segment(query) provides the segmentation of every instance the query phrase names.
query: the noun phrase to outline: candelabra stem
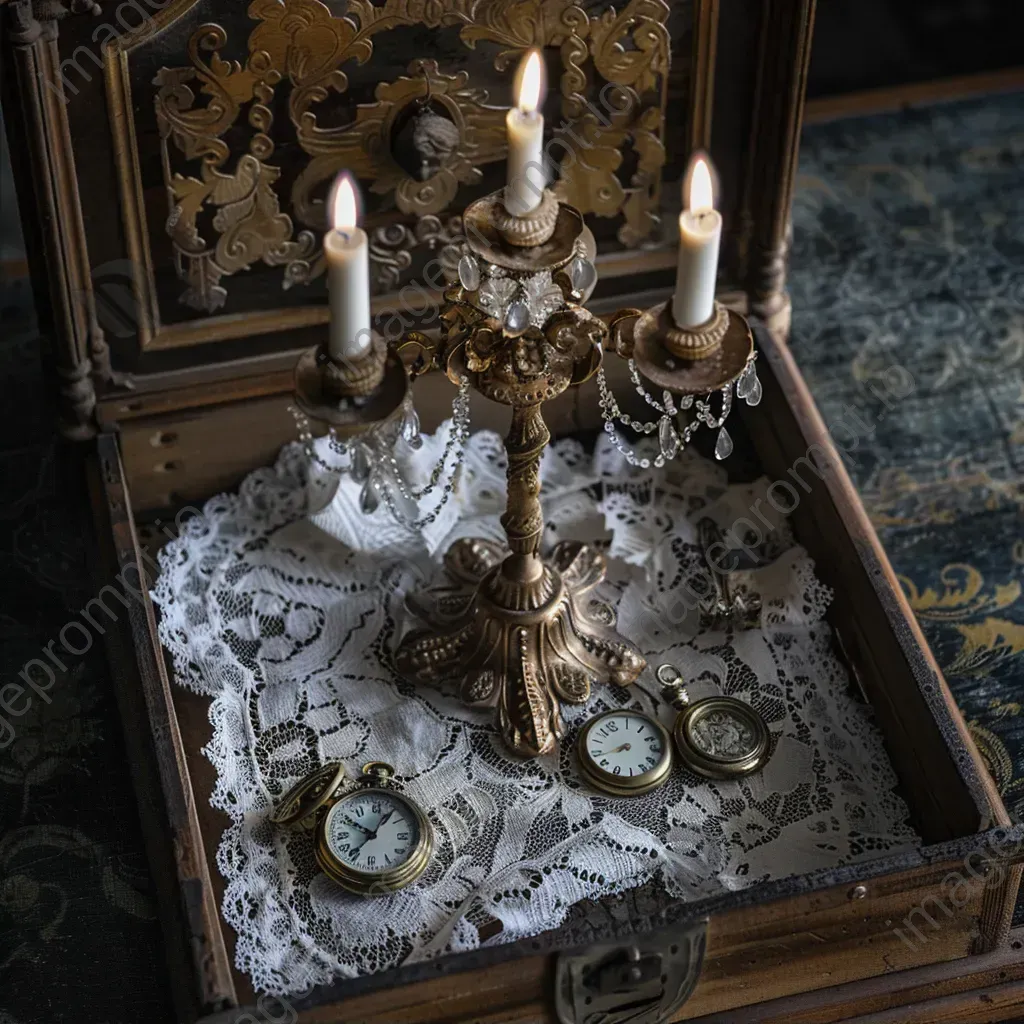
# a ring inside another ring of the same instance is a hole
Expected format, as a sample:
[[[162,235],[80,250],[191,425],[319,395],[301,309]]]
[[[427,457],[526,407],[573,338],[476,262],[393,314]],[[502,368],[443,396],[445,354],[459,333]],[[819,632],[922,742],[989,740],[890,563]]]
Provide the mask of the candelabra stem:
[[[578,304],[595,271],[585,258],[587,233],[580,213],[549,198],[545,211],[553,223],[511,223],[496,194],[474,202],[464,213],[468,248],[459,265],[460,285],[446,294],[447,335],[436,359],[454,381],[466,379],[483,396],[511,407],[512,417],[507,439],[507,504],[501,520],[507,544],[480,538],[459,538],[444,555],[448,575],[465,586],[461,601],[446,587],[434,602],[415,601],[432,626],[406,634],[395,649],[395,667],[406,679],[430,685],[456,683],[464,702],[495,709],[497,729],[509,750],[524,757],[553,753],[564,731],[560,705],[586,703],[594,682],[624,686],[634,682],[646,664],[639,650],[616,631],[614,609],[593,594],[607,571],[602,551],[574,540],[563,541],[542,556],[541,459],[551,436],[542,415],[542,403],[587,380],[600,367],[607,328]],[[524,307],[530,314],[530,281],[535,286],[541,273],[548,279],[547,300],[556,278],[562,302],[546,316],[543,327],[520,321]],[[517,290],[517,297],[497,319],[483,296],[496,282]],[[496,272],[468,292],[482,265]]]
[[[544,569],[539,552],[543,524],[543,517],[540,499],[540,466],[543,452],[550,439],[550,433],[544,421],[541,405],[513,406],[511,426],[506,439],[508,488],[506,510],[501,519],[511,553],[503,564],[503,574],[511,581],[527,583],[540,577]]]
[[[421,682],[459,681],[462,698],[471,704],[497,708],[499,729],[507,746],[518,755],[532,756],[552,752],[563,732],[560,703],[583,703],[590,697],[591,680],[626,685],[634,681],[646,663],[638,650],[615,631],[611,607],[587,597],[605,575],[605,559],[597,549],[575,541],[562,541],[545,559],[539,554],[544,522],[540,498],[540,463],[550,436],[539,405],[513,406],[512,423],[506,440],[508,493],[506,510],[501,519],[508,548],[489,540],[468,537],[455,542],[444,557],[450,576],[472,588],[461,606],[446,605],[450,617],[431,628],[406,635],[396,651],[396,665],[403,676]]]

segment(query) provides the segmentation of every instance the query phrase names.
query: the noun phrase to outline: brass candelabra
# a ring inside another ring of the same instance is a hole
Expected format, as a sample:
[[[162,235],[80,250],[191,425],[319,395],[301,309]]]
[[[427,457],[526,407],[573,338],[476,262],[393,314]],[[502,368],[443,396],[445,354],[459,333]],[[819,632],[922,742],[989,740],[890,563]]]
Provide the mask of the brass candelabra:
[[[540,463],[551,436],[543,418],[543,403],[599,374],[606,351],[630,361],[630,370],[662,390],[662,400],[647,398],[658,411],[659,462],[673,457],[701,424],[721,429],[731,406],[732,386],[751,403],[759,390],[753,370],[753,338],[744,318],[717,305],[709,322],[695,329],[677,328],[665,304],[646,311],[622,310],[606,323],[586,310],[585,301],[596,280],[593,239],[578,211],[547,193],[535,213],[516,218],[505,211],[500,192],[473,203],[464,213],[465,239],[456,282],[445,292],[441,338],[434,344],[418,333],[404,339],[431,351],[430,363],[456,382],[512,409],[507,439],[507,508],[501,519],[507,546],[480,539],[460,539],[445,554],[446,570],[466,591],[454,614],[404,636],[395,653],[396,670],[411,681],[433,684],[455,681],[468,705],[495,707],[505,745],[517,755],[533,756],[553,751],[562,735],[561,702],[586,703],[594,681],[624,686],[635,681],[647,663],[638,648],[615,630],[611,609],[591,595],[606,573],[604,554],[592,546],[564,541],[545,556],[541,549]],[[296,399],[305,412],[348,433],[385,421],[404,402],[407,388],[400,358],[378,341],[366,354],[364,366],[340,369],[320,350],[303,355],[296,373]],[[614,420],[639,427],[620,411],[601,379],[606,429],[614,436]],[[698,398],[696,420],[679,430],[675,419]],[[723,393],[721,413],[714,415],[708,395]]]

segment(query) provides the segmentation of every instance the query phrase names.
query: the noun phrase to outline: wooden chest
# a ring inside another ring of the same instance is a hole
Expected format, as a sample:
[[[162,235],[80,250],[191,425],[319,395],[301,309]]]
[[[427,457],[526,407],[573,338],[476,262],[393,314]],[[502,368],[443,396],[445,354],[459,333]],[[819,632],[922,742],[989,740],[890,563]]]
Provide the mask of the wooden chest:
[[[320,339],[327,316],[318,238],[326,182],[341,165],[354,168],[368,195],[376,310],[382,327],[430,254],[458,229],[458,211],[495,184],[505,152],[494,120],[508,103],[507,53],[542,46],[551,82],[549,121],[588,141],[577,163],[564,162],[561,189],[587,216],[601,249],[598,309],[651,304],[671,284],[679,176],[692,148],[711,148],[726,201],[721,297],[758,317],[764,401],[742,414],[761,472],[776,480],[811,452],[829,464],[793,514],[794,531],[837,596],[829,618],[854,681],[876,714],[923,850],[686,904],[635,894],[607,904],[587,925],[315,990],[286,1009],[260,1000],[233,964],[233,936],[218,914],[224,887],[213,856],[226,820],[209,806],[214,771],[200,751],[209,734],[205,702],[174,685],[155,634],[155,611],[147,598],[107,635],[167,938],[173,985],[183,1021],[295,1020],[355,1024],[595,1024],[663,1022],[987,1021],[1007,1018],[1024,994],[1024,967],[1010,926],[1024,838],[1011,826],[788,352],[785,264],[787,226],[814,0],[629,0],[620,5],[549,0],[258,0],[246,6],[199,0],[110,5],[81,0],[3,0],[3,98],[43,330],[52,345],[65,434],[90,444],[103,578],[136,563],[157,518],[236,484],[296,435],[288,397],[297,350]],[[425,101],[458,132],[456,149],[424,154],[409,144],[409,114]],[[556,434],[597,428],[596,396],[584,389],[554,402],[547,417]],[[417,403],[430,430],[451,400],[447,383],[430,375],[416,383]],[[502,427],[504,412],[481,402],[474,425]],[[620,112],[594,120],[602,97]],[[973,884],[950,895],[965,873]]]
[[[691,904],[632,894],[606,903],[600,923],[564,927],[531,940],[457,955],[319,989],[290,1003],[289,1019],[357,1024],[420,1024],[694,1020],[828,1023],[835,1020],[988,1021],[1011,1015],[1024,978],[1024,964],[1010,940],[1010,924],[1024,851],[1024,832],[1009,821],[786,347],[758,330],[764,401],[742,415],[760,469],[773,480],[812,458],[829,469],[807,477],[812,489],[793,514],[794,532],[837,597],[828,617],[853,679],[875,711],[923,849],[845,868],[816,872]],[[155,631],[154,608],[147,602],[111,641],[133,765],[163,897],[184,1020],[228,1023],[245,1007],[257,1021],[281,1010],[272,1002],[258,1001],[245,976],[232,967],[233,934],[218,917],[223,885],[213,855],[227,819],[209,807],[214,771],[200,749],[210,736],[205,700],[172,683]],[[107,433],[97,440],[96,491],[109,576],[132,563],[141,564],[149,516],[133,512],[132,453]],[[267,398],[206,411],[178,424],[178,444],[209,451],[210,440],[228,428],[250,436],[251,469],[264,460],[263,447],[287,440],[290,425],[274,437],[268,423],[288,424],[285,398]],[[595,427],[592,396],[571,396],[553,416],[563,429]],[[423,407],[443,406],[445,382],[435,374],[419,381]],[[684,1000],[666,1013],[669,964]],[[493,421],[481,410],[480,425],[498,426],[504,410],[491,406]],[[635,968],[644,984],[622,986],[620,975]],[[597,999],[609,1016],[588,1015],[586,999]],[[906,1004],[900,1016],[876,1017],[879,1011]],[[647,1016],[615,1016],[627,1006]],[[678,978],[682,956],[689,972]]]

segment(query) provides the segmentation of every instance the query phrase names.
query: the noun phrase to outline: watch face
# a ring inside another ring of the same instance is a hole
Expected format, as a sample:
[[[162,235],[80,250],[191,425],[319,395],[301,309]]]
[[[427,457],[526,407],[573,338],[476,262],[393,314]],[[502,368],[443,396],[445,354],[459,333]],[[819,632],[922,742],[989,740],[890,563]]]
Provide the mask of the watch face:
[[[640,794],[663,782],[671,763],[671,750],[668,735],[660,724],[644,714],[629,710],[618,710],[599,715],[585,726],[580,738],[580,763],[585,777],[599,788],[619,795]]]
[[[421,835],[416,813],[405,799],[394,793],[378,790],[368,790],[345,797],[331,809],[325,824],[325,837],[329,850],[340,863],[353,870],[367,874],[389,872],[407,863],[418,849]]]

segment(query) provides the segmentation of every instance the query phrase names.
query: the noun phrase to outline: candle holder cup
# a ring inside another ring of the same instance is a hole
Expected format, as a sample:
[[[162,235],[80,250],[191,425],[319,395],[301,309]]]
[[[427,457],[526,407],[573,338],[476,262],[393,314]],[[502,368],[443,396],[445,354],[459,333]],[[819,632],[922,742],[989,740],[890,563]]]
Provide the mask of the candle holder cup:
[[[706,323],[695,328],[680,328],[673,321],[670,302],[654,306],[633,319],[631,344],[622,340],[616,341],[616,350],[626,358],[632,358],[640,374],[656,386],[681,396],[697,396],[721,390],[740,377],[750,363],[754,348],[753,335],[745,318],[715,301],[713,314]],[[621,337],[627,323],[620,319],[617,324]]]
[[[555,231],[561,207],[552,190],[545,189],[538,206],[528,213],[520,215],[511,213],[506,209],[503,197],[495,202],[492,195],[477,212],[478,217],[485,218],[488,224],[494,227],[506,244],[521,248],[539,246],[549,241]]]
[[[383,336],[373,331],[371,343],[363,355],[347,360],[335,359],[324,344],[305,350],[299,358],[294,374],[294,391],[296,404],[303,413],[311,419],[324,422],[343,435],[359,433],[386,421],[402,407],[409,390],[409,379],[401,358],[396,352],[390,351]]]

